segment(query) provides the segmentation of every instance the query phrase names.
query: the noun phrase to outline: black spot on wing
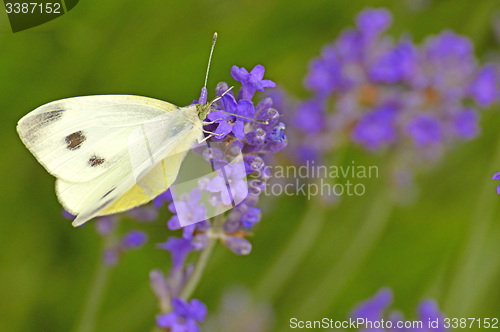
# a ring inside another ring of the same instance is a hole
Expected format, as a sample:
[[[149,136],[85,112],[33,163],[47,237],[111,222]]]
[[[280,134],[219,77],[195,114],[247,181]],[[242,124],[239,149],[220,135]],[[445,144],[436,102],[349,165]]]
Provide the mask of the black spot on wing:
[[[64,111],[65,110],[59,109],[57,110],[49,111],[39,115],[41,122],[45,123],[43,124],[48,124],[52,122],[54,122],[60,119],[61,118]]]
[[[78,131],[69,135],[65,138],[65,141],[67,145],[67,149],[72,151],[75,150],[79,149],[83,143],[86,139],[86,137],[83,133],[82,131]]]
[[[30,136],[36,138],[38,131],[46,127],[51,124],[56,122],[62,118],[64,110],[60,109],[56,109],[54,110],[45,112],[33,116],[29,116],[24,119],[20,127],[22,131],[26,136]]]
[[[95,167],[100,165],[104,163],[105,159],[99,157],[95,155],[91,157],[90,157],[88,162],[91,167]]]

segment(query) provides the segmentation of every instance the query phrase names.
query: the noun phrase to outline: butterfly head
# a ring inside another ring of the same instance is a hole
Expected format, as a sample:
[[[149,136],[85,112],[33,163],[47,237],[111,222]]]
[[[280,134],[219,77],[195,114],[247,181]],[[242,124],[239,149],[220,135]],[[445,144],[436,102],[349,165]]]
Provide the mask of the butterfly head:
[[[196,104],[196,109],[200,120],[205,120],[208,114],[212,111],[211,106],[212,103],[206,104]]]

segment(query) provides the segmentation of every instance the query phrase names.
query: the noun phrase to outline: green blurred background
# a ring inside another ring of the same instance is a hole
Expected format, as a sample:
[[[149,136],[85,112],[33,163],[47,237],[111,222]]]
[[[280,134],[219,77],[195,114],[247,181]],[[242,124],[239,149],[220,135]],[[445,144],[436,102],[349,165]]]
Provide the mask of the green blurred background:
[[[0,15],[1,174],[0,273],[0,331],[72,331],[79,319],[100,257],[101,241],[91,224],[76,230],[63,218],[54,191],[54,180],[35,160],[20,141],[15,130],[17,121],[25,114],[44,103],[71,96],[112,93],[141,95],[163,99],[178,105],[186,105],[198,97],[202,86],[213,32],[219,33],[209,80],[209,98],[218,81],[234,82],[230,76],[230,66],[237,65],[250,69],[257,64],[266,66],[266,77],[297,96],[308,96],[302,87],[308,60],[317,55],[324,44],[333,40],[344,27],[353,26],[354,15],[367,6],[389,8],[394,16],[394,24],[388,33],[397,36],[408,31],[416,41],[449,28],[474,40],[478,57],[482,58],[499,49],[490,25],[500,5],[497,0],[373,1],[324,0],[296,1],[142,1],[120,0],[97,1],[83,0],[71,12],[42,26],[14,34],[10,30],[6,14]],[[449,317],[498,317],[500,310],[500,240],[500,216],[496,208],[500,204],[491,175],[500,169],[499,142],[500,113],[494,108],[483,114],[481,137],[452,150],[435,169],[417,178],[418,197],[412,205],[391,207],[391,201],[383,196],[384,178],[366,181],[367,194],[362,197],[345,198],[338,208],[327,210],[323,224],[316,222],[319,212],[314,209],[306,216],[308,202],[302,197],[276,197],[264,203],[264,216],[252,240],[254,247],[251,255],[240,258],[219,245],[194,296],[207,303],[210,315],[215,315],[223,292],[232,285],[242,285],[249,289],[256,301],[270,303],[274,311],[274,331],[287,331],[290,317],[309,320],[325,317],[343,319],[355,303],[370,296],[383,286],[390,286],[395,292],[395,306],[413,318],[416,305],[423,297],[434,297]],[[150,331],[157,310],[155,298],[149,288],[148,273],[154,267],[168,268],[169,254],[155,249],[154,243],[166,240],[166,213],[159,221],[142,227],[151,234],[151,240],[143,249],[126,254],[109,276],[108,286],[98,313],[96,331]],[[363,241],[350,252],[360,263],[336,265],[367,220],[382,218],[391,211],[381,236],[366,236],[374,239],[371,247]],[[345,163],[379,165],[382,174],[387,160],[353,149],[346,152]],[[294,235],[300,245],[287,245]],[[417,2],[426,5],[417,10],[412,9]]]

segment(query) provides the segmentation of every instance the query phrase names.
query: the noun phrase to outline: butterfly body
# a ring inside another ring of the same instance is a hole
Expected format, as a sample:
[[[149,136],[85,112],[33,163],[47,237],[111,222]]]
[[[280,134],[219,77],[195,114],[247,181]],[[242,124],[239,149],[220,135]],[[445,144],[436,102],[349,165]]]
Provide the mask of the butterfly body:
[[[39,162],[56,178],[56,191],[58,199],[65,209],[76,216],[73,225],[78,226],[97,216],[120,212],[148,202],[161,193],[168,189],[176,177],[185,154],[195,142],[203,139],[203,126],[202,121],[211,108],[207,105],[193,105],[181,108],[169,103],[151,98],[126,95],[102,95],[69,98],[52,102],[39,107],[22,118],[18,123],[17,130],[22,141]]]

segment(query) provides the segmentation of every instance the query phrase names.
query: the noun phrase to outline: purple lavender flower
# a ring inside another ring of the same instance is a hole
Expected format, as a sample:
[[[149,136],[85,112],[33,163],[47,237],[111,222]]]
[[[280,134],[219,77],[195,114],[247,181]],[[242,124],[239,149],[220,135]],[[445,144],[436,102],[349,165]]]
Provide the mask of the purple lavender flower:
[[[383,34],[392,24],[391,14],[385,9],[366,9],[358,15],[355,28],[347,29],[332,43],[325,46],[318,57],[311,60],[303,85],[314,94],[311,98],[293,103],[291,97],[288,103],[281,101],[284,110],[293,109],[288,130],[292,131],[289,153],[291,160],[300,163],[309,160],[321,161],[324,156],[350,142],[357,144],[372,152],[390,148],[400,164],[411,165],[413,169],[439,159],[445,151],[458,142],[476,137],[479,131],[479,110],[499,100],[499,74],[493,65],[480,66],[474,55],[473,43],[467,38],[448,30],[427,38],[420,46],[407,38],[396,40]]]
[[[261,217],[261,210],[255,206],[262,191],[249,192],[246,181],[246,175],[252,175],[251,181],[263,183],[259,187],[270,177],[267,165],[271,155],[285,147],[287,143],[284,124],[280,122],[280,113],[272,108],[273,102],[271,98],[264,99],[255,107],[252,99],[255,93],[276,85],[268,80],[263,80],[264,70],[263,66],[256,66],[250,73],[246,69],[233,66],[232,76],[243,84],[235,98],[233,91],[226,92],[229,88],[228,84],[222,82],[217,85],[216,92],[221,99],[213,104],[214,109],[206,118],[214,123],[207,123],[205,127],[206,131],[213,131],[218,135],[207,139],[208,147],[195,148],[196,153],[212,165],[218,174],[212,179],[202,178],[197,181],[198,187],[176,198],[176,188],[172,188],[174,198],[168,193],[159,196],[152,204],[159,210],[167,201],[169,210],[174,214],[168,221],[168,227],[175,231],[183,226],[182,237],[169,237],[166,242],[158,244],[158,248],[169,251],[172,259],[172,267],[167,276],[158,270],[153,270],[150,275],[151,286],[160,303],[160,312],[168,312],[157,316],[157,324],[160,328],[175,332],[191,332],[198,331],[197,323],[203,321],[206,314],[206,308],[199,300],[193,300],[189,303],[178,297],[186,290],[186,285],[192,280],[194,267],[186,262],[187,255],[194,250],[202,250],[215,240],[222,242],[225,246],[238,255],[245,255],[250,253],[252,245],[246,238],[249,234],[248,230],[258,223]],[[217,220],[212,221],[207,218],[209,208],[214,205],[216,211],[229,207],[233,202],[238,206],[225,215],[219,215]],[[206,91],[202,90],[200,100],[193,103],[206,103]],[[207,198],[210,204],[204,205]]]
[[[201,197],[201,193],[198,188],[194,188],[189,194],[189,196],[183,197],[185,199],[177,200],[176,202],[169,205],[169,209],[176,214],[169,219],[168,224],[169,229],[174,230],[178,229],[184,226],[184,237],[189,238],[191,237],[196,223],[204,221],[207,217],[207,210],[203,203],[200,203]]]
[[[248,207],[245,212],[242,213],[241,217],[241,221],[246,228],[248,229],[252,228],[253,225],[260,221],[261,217],[261,209],[254,207]]]
[[[252,245],[245,239],[249,231],[261,218],[261,210],[255,207],[258,201],[258,195],[262,193],[265,182],[271,176],[263,158],[282,149],[288,144],[284,124],[279,122],[280,116],[277,110],[273,108],[273,98],[265,98],[255,107],[250,99],[244,98],[252,98],[256,91],[261,91],[266,87],[275,86],[272,82],[263,79],[263,67],[258,66],[250,73],[243,68],[233,67],[232,72],[236,79],[241,81],[243,86],[236,98],[232,91],[225,93],[229,88],[227,83],[222,82],[217,85],[216,92],[218,96],[224,95],[222,99],[214,104],[216,109],[207,117],[217,123],[207,125],[207,130],[223,133],[222,137],[209,138],[210,147],[198,152],[209,162],[213,162],[218,175],[213,179],[200,182],[199,190],[213,194],[208,201],[214,206],[230,206],[233,202],[239,206],[229,212],[222,228],[215,231],[211,221],[206,220],[183,228],[183,237],[190,241],[191,247],[181,247],[193,250],[203,250],[212,238],[216,237],[236,254],[249,254]],[[169,228],[174,230],[180,228],[181,224],[179,218],[181,214],[192,215],[197,214],[199,195],[191,193],[189,198],[184,199],[182,204],[170,204],[169,208],[175,215],[168,222]],[[225,114],[216,110],[258,119],[260,123]],[[252,188],[250,194],[245,179],[247,175],[251,175]],[[243,163],[232,160],[240,153],[244,153]],[[184,259],[176,259],[176,267]]]
[[[156,209],[160,209],[165,203],[168,203],[172,202],[172,196],[170,190],[168,190],[163,193],[157,196],[153,201],[153,205]]]
[[[215,121],[218,125],[215,131],[218,139],[222,139],[229,134],[232,133],[239,139],[243,139],[245,135],[244,130],[244,123],[251,121],[247,119],[216,111],[210,112],[207,117],[210,120]],[[250,119],[254,117],[255,110],[252,101],[242,99],[237,102],[235,98],[230,94],[225,94],[222,98],[223,107],[225,111],[234,114],[244,116]]]
[[[246,174],[244,165],[241,163],[236,163],[234,164],[228,164],[218,171],[219,175],[212,179],[207,185],[207,190],[214,193],[220,193],[223,205],[229,205],[238,198],[245,198],[248,193],[248,188],[245,180]]]
[[[244,68],[240,68],[234,65],[231,69],[231,74],[234,79],[242,83],[242,87],[239,93],[240,99],[247,100],[251,100],[253,97],[256,91],[263,92],[265,88],[271,87],[275,87],[277,85],[275,83],[269,80],[263,80],[265,70],[263,66],[257,64],[250,73]]]
[[[161,243],[157,245],[158,248],[170,251],[172,258],[173,269],[177,269],[181,268],[188,254],[194,249],[189,239],[181,238],[170,237],[165,243]]]
[[[207,308],[202,302],[196,299],[191,300],[189,303],[181,298],[173,298],[172,301],[173,312],[165,314],[158,315],[156,321],[158,326],[165,329],[169,329],[173,332],[198,332],[199,330],[197,322],[203,322],[207,313]]]

